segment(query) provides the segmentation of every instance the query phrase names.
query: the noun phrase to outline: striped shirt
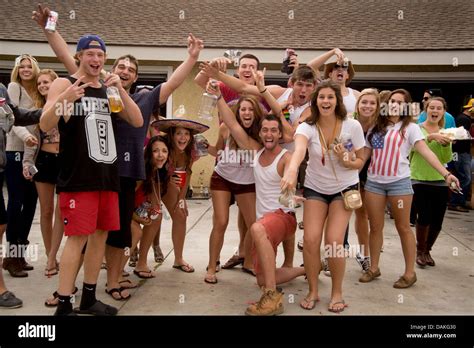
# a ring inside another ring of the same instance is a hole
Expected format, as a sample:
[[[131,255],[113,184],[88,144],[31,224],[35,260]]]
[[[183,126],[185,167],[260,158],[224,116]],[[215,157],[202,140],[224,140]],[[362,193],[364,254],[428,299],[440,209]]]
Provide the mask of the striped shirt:
[[[385,134],[375,133],[370,142],[367,140],[366,146],[372,149],[372,153],[371,162],[368,171],[368,178],[372,181],[380,183],[389,183],[397,181],[404,178],[410,177],[410,170],[408,157],[412,148],[417,141],[425,139],[419,127],[415,124],[411,123],[404,129],[403,134],[399,133],[402,123],[400,120],[397,124],[387,127]]]

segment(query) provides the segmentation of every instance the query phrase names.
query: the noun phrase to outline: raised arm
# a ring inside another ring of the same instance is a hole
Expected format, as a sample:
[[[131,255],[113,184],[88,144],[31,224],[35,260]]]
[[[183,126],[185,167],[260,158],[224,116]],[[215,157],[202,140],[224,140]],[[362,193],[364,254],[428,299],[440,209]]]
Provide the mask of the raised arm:
[[[224,138],[223,134],[227,132],[228,132],[227,127],[224,123],[222,123],[219,129],[218,138],[215,145],[208,145],[208,153],[213,156],[216,157],[218,156],[218,152],[219,150],[223,150],[225,145],[224,142]]]
[[[233,61],[225,57],[219,57],[212,59],[210,62],[211,66],[215,67],[220,71],[224,73],[226,73],[227,69],[227,64],[229,64]],[[203,71],[201,70],[196,76],[194,80],[195,83],[203,89],[206,89],[206,87],[210,77]]]
[[[165,103],[170,95],[183,83],[186,78],[191,72],[193,68],[199,57],[199,55],[204,46],[203,41],[194,37],[193,33],[190,33],[187,40],[188,44],[188,56],[178,68],[174,72],[171,76],[169,80],[162,84],[160,92],[159,103],[161,105]]]
[[[313,59],[306,64],[317,71],[324,65],[326,61],[334,55],[336,55],[337,61],[342,61],[344,58],[344,53],[338,48],[333,48],[333,49]]]
[[[48,7],[43,8],[41,4],[38,4],[37,10],[32,12],[32,19],[36,21],[42,30],[46,37],[50,46],[54,52],[58,59],[66,68],[69,74],[73,74],[79,69],[73,57],[70,52],[67,44],[63,38],[57,30],[53,32],[48,32],[45,27],[50,11]]]
[[[211,78],[221,81],[225,84],[230,88],[234,90],[240,94],[250,94],[259,97],[260,93],[257,87],[253,85],[248,84],[239,79],[221,72],[218,68],[213,66],[208,62],[204,62],[200,64],[200,68],[202,72]]]
[[[249,149],[258,150],[262,147],[257,141],[249,136],[242,127],[237,121],[235,115],[222,97],[219,85],[208,83],[207,92],[213,94],[219,97],[217,104],[218,110],[221,118],[224,123],[228,128],[232,136],[238,144],[239,148],[244,149]]]

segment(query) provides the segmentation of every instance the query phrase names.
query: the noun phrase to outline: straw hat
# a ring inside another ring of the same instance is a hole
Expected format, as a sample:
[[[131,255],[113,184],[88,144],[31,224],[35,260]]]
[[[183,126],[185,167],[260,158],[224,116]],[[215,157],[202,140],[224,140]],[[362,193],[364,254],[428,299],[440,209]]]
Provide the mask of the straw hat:
[[[209,128],[209,126],[202,124],[198,122],[181,118],[176,118],[172,119],[161,119],[154,122],[150,125],[158,130],[158,131],[167,133],[170,128],[177,127],[181,127],[190,130],[193,135],[207,131]]]

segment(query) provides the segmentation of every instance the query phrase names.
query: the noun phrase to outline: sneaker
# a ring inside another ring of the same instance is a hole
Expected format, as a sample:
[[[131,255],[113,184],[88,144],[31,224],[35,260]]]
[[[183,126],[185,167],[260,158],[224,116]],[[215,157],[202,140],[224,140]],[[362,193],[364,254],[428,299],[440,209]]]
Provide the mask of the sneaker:
[[[129,263],[129,267],[136,267],[136,263],[138,262],[138,247],[136,247],[134,251],[130,256]]]
[[[5,291],[4,293],[0,295],[0,308],[6,308],[10,309],[22,307],[22,300],[16,297],[13,293],[9,291]]]
[[[297,247],[299,251],[303,251],[303,239],[300,239],[297,244]]]
[[[282,298],[283,297],[283,293],[270,289],[263,289],[263,293],[259,301],[255,304],[250,305],[246,310],[245,314],[251,316],[271,316],[275,315],[282,314],[284,310]]]
[[[322,265],[322,269],[325,276],[331,277],[331,273],[329,269],[329,265],[327,259],[325,258],[324,257],[321,261]]]
[[[357,253],[356,258],[356,260],[364,272],[366,272],[369,270],[370,266],[370,257],[362,257],[360,253]]]

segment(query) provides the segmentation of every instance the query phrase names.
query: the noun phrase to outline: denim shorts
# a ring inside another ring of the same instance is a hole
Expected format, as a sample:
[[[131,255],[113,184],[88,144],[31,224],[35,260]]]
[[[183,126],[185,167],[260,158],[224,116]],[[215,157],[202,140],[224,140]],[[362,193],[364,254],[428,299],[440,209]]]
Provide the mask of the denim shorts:
[[[340,192],[333,194],[326,194],[320,193],[316,191],[306,187],[304,187],[303,192],[303,197],[307,199],[308,200],[316,200],[321,201],[329,205],[332,201],[339,200],[343,200],[342,194],[341,193],[346,191],[350,189],[357,189],[358,185],[353,185],[349,187]]]
[[[381,195],[388,196],[392,196],[413,195],[414,192],[412,187],[411,178],[407,177],[391,183],[379,183],[372,181],[369,177],[364,187],[365,191]]]

